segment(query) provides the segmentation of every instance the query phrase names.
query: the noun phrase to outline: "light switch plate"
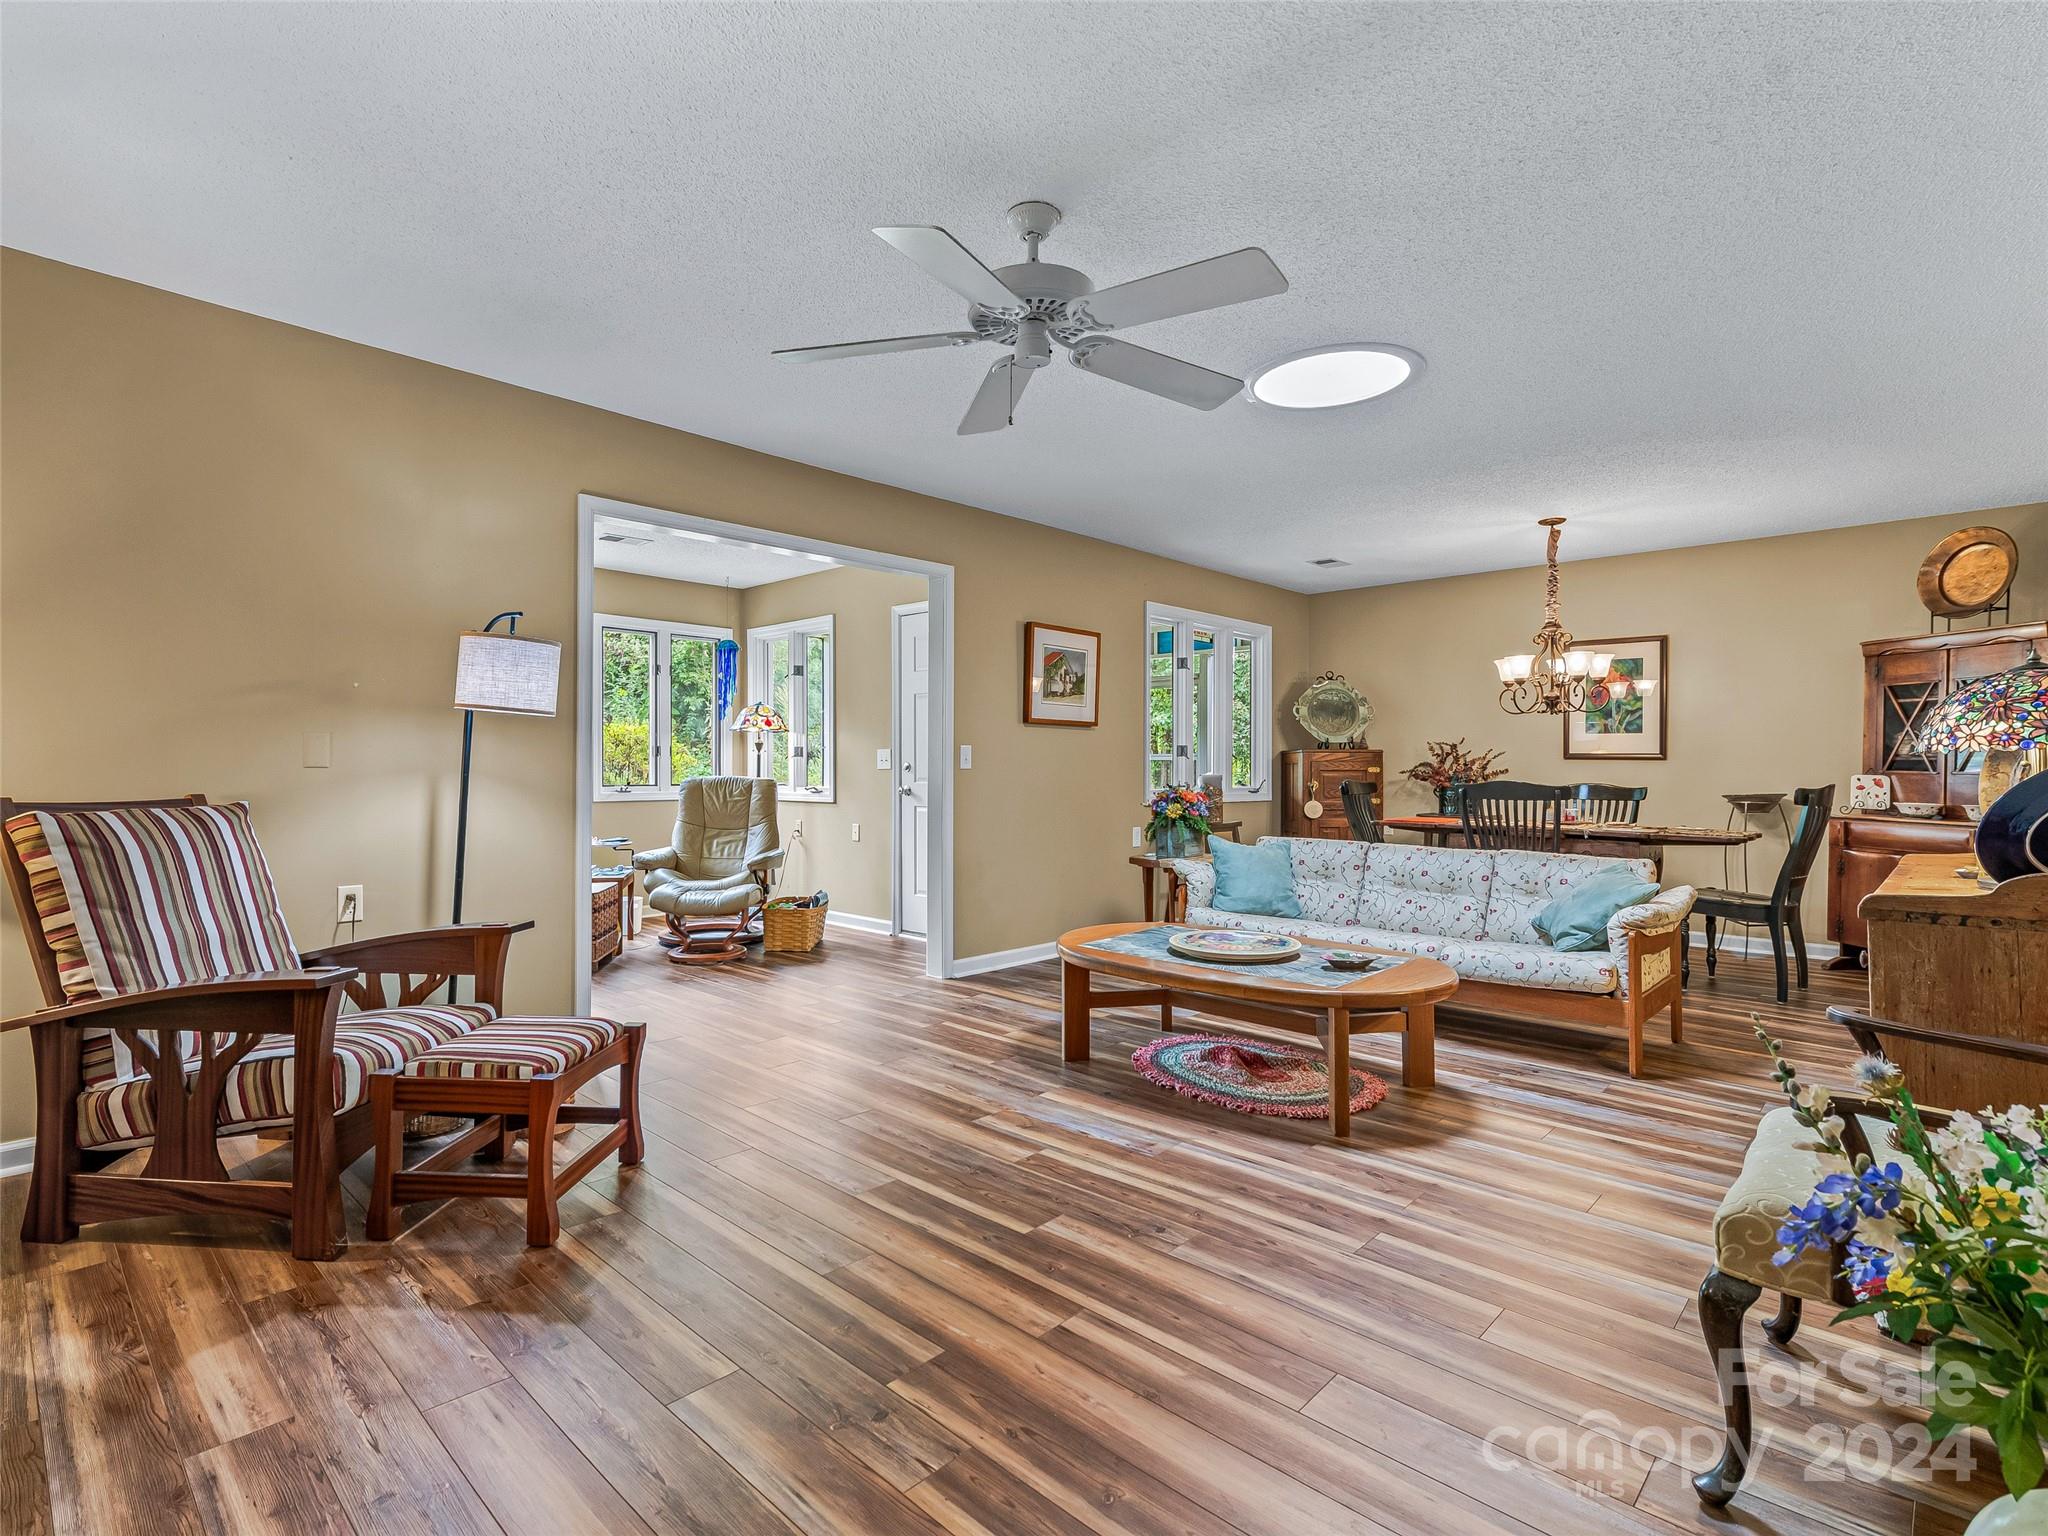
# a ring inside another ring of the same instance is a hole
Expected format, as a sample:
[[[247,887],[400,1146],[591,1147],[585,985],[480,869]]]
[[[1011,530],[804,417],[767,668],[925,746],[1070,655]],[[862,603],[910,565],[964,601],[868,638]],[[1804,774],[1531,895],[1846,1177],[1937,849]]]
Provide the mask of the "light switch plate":
[[[331,766],[332,738],[330,732],[306,732],[303,738],[303,766],[310,768],[326,768]]]
[[[961,769],[972,769],[972,750],[971,745],[963,744],[959,748],[959,765]]]
[[[889,749],[877,749],[876,754],[876,761],[875,765],[878,770],[888,770],[891,766]]]
[[[851,840],[857,844],[860,840],[860,825],[857,821],[851,824]]]

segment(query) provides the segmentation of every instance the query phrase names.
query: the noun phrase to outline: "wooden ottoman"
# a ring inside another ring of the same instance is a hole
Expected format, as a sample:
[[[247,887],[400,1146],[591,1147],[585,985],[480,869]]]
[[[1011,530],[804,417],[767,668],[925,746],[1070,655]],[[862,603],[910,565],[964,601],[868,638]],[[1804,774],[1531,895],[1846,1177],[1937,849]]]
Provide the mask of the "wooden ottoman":
[[[409,1203],[464,1197],[526,1198],[528,1244],[551,1247],[559,1233],[558,1198],[616,1149],[624,1166],[638,1164],[645,1154],[638,1109],[638,1082],[644,1043],[644,1024],[592,1019],[504,1017],[421,1054],[399,1067],[376,1072],[370,1080],[370,1106],[376,1156],[366,1235],[378,1242],[395,1236],[398,1209]],[[409,1168],[402,1166],[403,1125],[419,1113],[482,1117],[474,1127]],[[613,1127],[557,1174],[551,1161],[555,1130],[561,1123],[601,1123]],[[449,1172],[473,1153],[485,1161],[502,1161],[516,1130],[524,1127],[529,1145],[526,1173]],[[596,1075],[615,1066],[621,1069],[618,1106],[569,1104],[568,1097]]]

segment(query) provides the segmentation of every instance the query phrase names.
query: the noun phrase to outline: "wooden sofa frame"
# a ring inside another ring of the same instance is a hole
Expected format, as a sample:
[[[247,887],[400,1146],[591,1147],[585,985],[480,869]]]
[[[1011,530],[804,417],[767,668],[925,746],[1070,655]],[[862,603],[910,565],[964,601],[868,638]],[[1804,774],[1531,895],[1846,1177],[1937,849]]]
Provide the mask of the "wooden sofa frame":
[[[21,1234],[24,1242],[61,1243],[75,1237],[81,1224],[146,1215],[223,1212],[262,1214],[290,1221],[293,1256],[310,1261],[336,1258],[346,1247],[340,1173],[371,1147],[373,1132],[369,1100],[338,1115],[333,1108],[333,1039],[344,996],[364,1010],[421,1005],[454,976],[474,977],[474,999],[501,1011],[509,939],[533,924],[462,924],[356,941],[301,955],[305,967],[76,1002],[64,999],[54,952],[39,923],[26,871],[11,844],[4,851],[6,879],[47,1007],[0,1023],[0,1033],[28,1029],[33,1050],[36,1106],[33,1163]],[[291,1169],[289,1179],[231,1178],[217,1150],[220,1103],[231,1071],[266,1035],[289,1034],[295,1042]],[[78,1146],[77,1100],[82,1090],[82,1030],[103,1027],[114,1029],[152,1078],[156,1128],[140,1173],[120,1176],[101,1171],[140,1148],[84,1149]],[[0,800],[0,824],[18,814],[207,804],[204,795],[171,800],[53,803]],[[200,1058],[188,1069],[178,1049],[178,1034],[198,1032]]]
[[[1626,1038],[1628,1075],[1641,1078],[1644,1062],[1644,1026],[1668,1009],[1671,1043],[1683,1042],[1683,924],[1661,933],[1631,933],[1628,948],[1626,991],[1607,994],[1581,993],[1460,978],[1457,992],[1438,1008],[1508,1018],[1523,1018],[1601,1028],[1618,1027]],[[1187,884],[1175,877],[1169,895],[1167,921],[1184,923],[1187,906]]]

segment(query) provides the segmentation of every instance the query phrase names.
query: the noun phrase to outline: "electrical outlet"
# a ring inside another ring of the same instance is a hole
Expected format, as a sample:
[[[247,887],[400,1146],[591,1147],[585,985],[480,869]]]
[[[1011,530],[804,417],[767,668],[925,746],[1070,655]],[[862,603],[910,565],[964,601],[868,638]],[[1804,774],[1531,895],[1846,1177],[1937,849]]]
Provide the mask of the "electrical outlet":
[[[861,835],[859,823],[855,822],[851,824],[851,840],[856,843],[860,842]]]
[[[359,922],[363,920],[364,887],[358,884],[337,886],[337,922]]]
[[[891,765],[891,755],[889,749],[876,749],[876,765],[877,770],[888,770]]]

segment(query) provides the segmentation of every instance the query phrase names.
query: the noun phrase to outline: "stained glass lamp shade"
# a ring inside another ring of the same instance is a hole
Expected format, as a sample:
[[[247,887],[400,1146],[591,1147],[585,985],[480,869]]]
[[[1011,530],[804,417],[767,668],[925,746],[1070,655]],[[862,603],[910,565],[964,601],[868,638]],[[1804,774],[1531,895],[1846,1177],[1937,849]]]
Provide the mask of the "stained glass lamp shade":
[[[751,733],[754,755],[754,777],[761,777],[765,734],[786,733],[790,727],[778,710],[763,700],[747,705],[734,724],[734,729]]]
[[[1984,751],[1989,755],[1981,779],[1982,803],[1986,806],[2015,779],[2048,769],[2048,661],[2043,660],[2037,647],[2022,665],[1965,684],[1938,704],[1917,736],[1923,752]]]

